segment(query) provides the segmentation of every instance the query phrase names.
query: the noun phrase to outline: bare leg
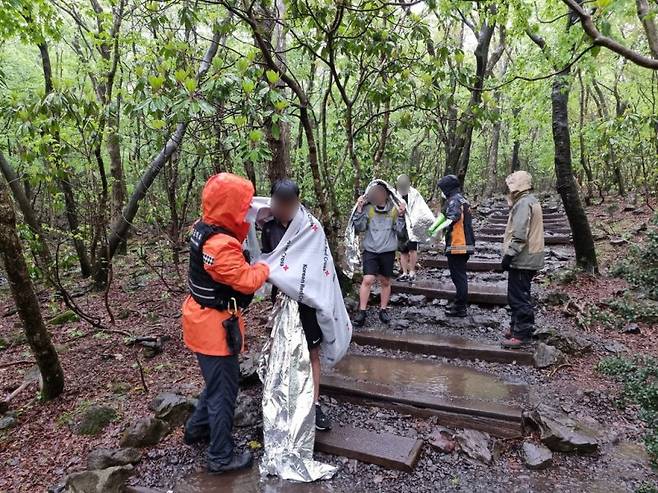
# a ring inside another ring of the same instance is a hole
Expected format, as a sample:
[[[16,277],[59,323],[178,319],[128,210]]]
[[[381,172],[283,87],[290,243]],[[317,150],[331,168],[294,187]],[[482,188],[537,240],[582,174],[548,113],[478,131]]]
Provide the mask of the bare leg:
[[[386,309],[388,305],[390,299],[391,293],[391,279],[383,276],[377,276],[381,286],[380,305],[381,309]]]
[[[400,263],[401,269],[403,274],[408,274],[410,269],[409,266],[409,254],[407,253],[400,253]]]
[[[366,310],[368,303],[372,287],[376,279],[374,275],[365,275],[363,278],[360,289],[360,310]],[[390,288],[389,290],[389,296],[390,294]]]
[[[312,374],[314,389],[314,402],[318,402],[319,398],[320,376],[321,371],[320,362],[320,347],[316,347],[310,350],[310,359]]]
[[[412,272],[415,273],[418,258],[418,254],[416,250],[411,250],[408,255],[408,272]]]

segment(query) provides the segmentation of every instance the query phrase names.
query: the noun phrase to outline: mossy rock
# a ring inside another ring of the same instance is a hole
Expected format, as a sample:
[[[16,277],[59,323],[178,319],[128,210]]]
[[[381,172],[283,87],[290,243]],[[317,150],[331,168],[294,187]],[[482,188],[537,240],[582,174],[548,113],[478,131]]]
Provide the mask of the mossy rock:
[[[62,325],[67,323],[79,321],[79,316],[75,312],[71,310],[66,311],[61,313],[55,316],[48,321],[49,324],[54,325]]]
[[[74,433],[81,435],[96,435],[106,427],[111,422],[117,417],[116,410],[108,406],[98,405],[92,405],[81,413],[76,423],[73,428]]]

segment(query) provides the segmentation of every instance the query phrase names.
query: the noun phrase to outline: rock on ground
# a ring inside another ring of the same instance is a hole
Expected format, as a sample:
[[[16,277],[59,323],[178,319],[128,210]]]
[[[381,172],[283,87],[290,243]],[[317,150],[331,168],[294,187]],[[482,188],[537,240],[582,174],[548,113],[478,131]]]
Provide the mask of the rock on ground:
[[[533,357],[535,366],[538,368],[546,368],[558,364],[564,360],[564,356],[562,352],[555,347],[541,342],[537,344]]]
[[[582,431],[583,426],[577,421],[546,405],[541,405],[534,409],[523,413],[524,424],[536,427],[540,433],[540,440],[550,449],[554,451],[567,452],[575,452],[589,454],[596,452],[599,445],[597,439],[586,432]]]
[[[525,464],[528,469],[537,470],[548,468],[552,465],[553,455],[551,451],[547,447],[529,442],[524,442],[522,448],[522,456]]]
[[[87,468],[90,470],[96,470],[125,465],[135,464],[141,460],[141,454],[137,449],[128,447],[129,448],[114,448],[116,449],[101,448],[93,450],[88,456],[87,461]]]
[[[152,417],[147,417],[139,420],[128,427],[124,432],[119,443],[123,447],[143,447],[155,445],[170,431],[170,427],[168,423],[159,419]]]
[[[164,392],[155,397],[150,403],[149,408],[155,413],[155,417],[168,422],[173,427],[183,425],[194,409],[194,405],[189,399],[182,395],[170,392]]]
[[[465,454],[472,458],[483,462],[487,464],[491,463],[492,455],[489,446],[489,435],[479,431],[468,429],[466,429],[459,432],[454,436],[461,449]]]
[[[111,407],[103,405],[93,405],[82,412],[77,423],[73,426],[73,430],[76,434],[83,435],[96,435],[108,425],[112,421],[116,418],[116,411]]]
[[[133,471],[132,465],[125,465],[99,470],[84,471],[72,474],[68,477],[65,485],[64,492],[69,493],[120,493],[124,491],[124,486],[126,481],[131,475]]]

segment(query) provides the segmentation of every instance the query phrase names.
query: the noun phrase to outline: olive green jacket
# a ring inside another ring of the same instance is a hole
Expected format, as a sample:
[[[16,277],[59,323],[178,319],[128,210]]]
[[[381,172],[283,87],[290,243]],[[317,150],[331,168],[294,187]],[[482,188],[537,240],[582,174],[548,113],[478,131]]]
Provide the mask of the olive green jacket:
[[[511,208],[505,233],[502,254],[513,256],[511,268],[538,271],[544,267],[544,233],[542,209],[541,205],[535,196],[528,190],[512,192],[512,198],[513,204]]]

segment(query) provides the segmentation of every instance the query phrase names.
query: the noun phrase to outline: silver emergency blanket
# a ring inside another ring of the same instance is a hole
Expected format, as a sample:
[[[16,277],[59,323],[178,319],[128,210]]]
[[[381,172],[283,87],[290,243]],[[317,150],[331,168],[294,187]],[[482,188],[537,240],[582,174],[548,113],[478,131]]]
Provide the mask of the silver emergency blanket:
[[[336,473],[336,468],[313,459],[315,435],[315,409],[313,384],[309,353],[299,317],[298,303],[287,296],[280,295],[275,310],[273,330],[271,336],[263,350],[258,372],[264,386],[262,399],[263,419],[264,453],[260,466],[261,476],[274,475],[290,481],[307,482],[330,478]]]
[[[249,234],[246,244],[253,258],[267,263],[270,269],[269,282],[293,300],[315,308],[318,322],[322,332],[321,357],[323,366],[330,367],[335,365],[347,352],[352,337],[352,325],[346,309],[335,269],[334,263],[324,231],[319,221],[305,207],[301,206],[277,247],[270,254],[261,254],[254,234]],[[271,216],[268,198],[255,197],[252,202],[252,211],[249,216],[254,218],[254,222],[260,224]]]
[[[417,189],[410,187],[408,195],[407,208],[407,213],[405,217],[409,239],[410,241],[422,243],[426,242],[429,238],[427,231],[431,227],[435,220],[435,216]]]
[[[409,237],[411,241],[423,242],[428,240],[427,230],[433,223],[435,219],[431,211],[417,190],[411,188],[409,194],[409,202],[407,211],[405,213],[405,221]],[[347,276],[351,278],[356,271],[361,268],[361,251],[359,238],[354,229],[353,222],[353,218],[356,211],[356,204],[352,210],[346,228],[344,235],[345,259],[344,271]],[[395,189],[385,181],[380,179],[375,179],[366,188],[365,195],[369,194],[373,187],[379,184],[384,186],[387,190],[389,194],[389,199],[393,204],[397,206],[405,202]]]

